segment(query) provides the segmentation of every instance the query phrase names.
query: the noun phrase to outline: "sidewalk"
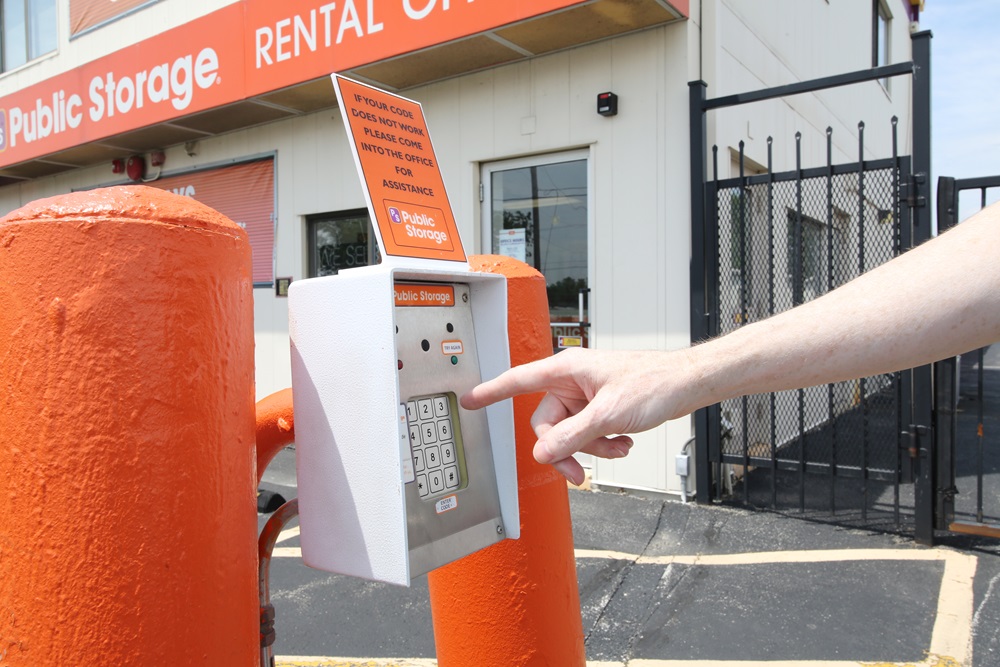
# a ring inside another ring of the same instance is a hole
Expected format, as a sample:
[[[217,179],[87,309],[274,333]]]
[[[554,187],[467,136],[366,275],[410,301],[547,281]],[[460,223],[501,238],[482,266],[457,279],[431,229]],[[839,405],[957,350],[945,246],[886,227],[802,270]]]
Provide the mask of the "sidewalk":
[[[781,515],[646,499],[622,494],[570,490],[577,565],[588,665],[644,667],[718,666],[722,667],[787,666],[807,663],[814,667],[868,664],[985,667],[1000,664],[1000,544],[974,550],[917,547],[907,538],[809,522]],[[298,556],[297,530],[292,529],[279,544],[271,573],[271,595],[277,611],[277,665],[320,667],[431,667],[436,664],[425,577],[408,590],[306,569]],[[287,482],[288,451],[271,478]],[[272,484],[270,488],[293,498],[295,489]]]

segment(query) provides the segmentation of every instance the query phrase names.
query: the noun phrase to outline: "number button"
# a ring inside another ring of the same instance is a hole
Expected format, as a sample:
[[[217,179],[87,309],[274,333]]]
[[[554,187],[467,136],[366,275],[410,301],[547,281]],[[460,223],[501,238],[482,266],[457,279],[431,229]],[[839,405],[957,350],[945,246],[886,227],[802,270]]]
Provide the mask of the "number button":
[[[433,470],[428,475],[428,480],[430,487],[430,493],[437,493],[445,488],[444,484],[445,480],[443,471],[439,470]]]
[[[415,401],[407,401],[406,407],[407,421],[410,423],[415,423],[417,420],[417,406]]]
[[[433,423],[426,423],[421,425],[421,435],[423,444],[426,445],[432,444],[437,442],[436,430]]]
[[[433,407],[432,400],[429,398],[418,400],[418,416],[420,420],[424,420],[433,418]]]
[[[442,420],[437,422],[437,428],[438,436],[441,441],[446,441],[451,440],[451,424],[450,420]]]
[[[450,442],[441,444],[440,448],[441,460],[445,465],[454,463],[456,458],[455,453],[454,444]]]
[[[447,396],[438,396],[434,398],[434,407],[435,417],[442,417],[450,415],[450,405]]]
[[[413,456],[414,468],[415,472],[420,472],[424,471],[425,467],[424,460],[424,451],[420,449],[415,449],[413,452]]]
[[[427,468],[432,469],[437,468],[441,466],[441,455],[438,446],[431,446],[426,448],[425,453]]]

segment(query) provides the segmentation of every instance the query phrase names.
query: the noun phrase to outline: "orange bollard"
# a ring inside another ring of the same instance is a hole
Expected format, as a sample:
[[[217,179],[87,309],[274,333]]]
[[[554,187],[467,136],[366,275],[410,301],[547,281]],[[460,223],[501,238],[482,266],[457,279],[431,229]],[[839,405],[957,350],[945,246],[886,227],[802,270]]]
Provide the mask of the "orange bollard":
[[[2,489],[0,493],[0,663],[6,667],[40,667],[88,664],[127,665],[161,664],[256,667],[259,654],[254,455],[253,316],[250,247],[245,232],[225,217],[191,199],[143,186],[82,192],[34,202],[0,219],[0,414]]]
[[[520,540],[506,540],[428,574],[438,667],[513,667],[526,666],[581,667],[585,665],[584,643],[566,479],[549,466],[536,463],[531,453],[535,438],[529,420],[542,395],[515,397],[514,410],[521,523]],[[518,260],[497,256],[472,256],[469,261],[474,271],[504,274],[508,279],[508,323],[512,366],[552,355],[545,279],[540,273]]]

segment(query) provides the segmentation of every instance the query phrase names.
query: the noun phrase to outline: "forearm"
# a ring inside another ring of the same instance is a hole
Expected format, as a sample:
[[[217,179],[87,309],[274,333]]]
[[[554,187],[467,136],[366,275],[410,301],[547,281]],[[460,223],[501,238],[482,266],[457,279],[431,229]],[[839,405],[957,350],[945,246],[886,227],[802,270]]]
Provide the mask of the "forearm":
[[[708,405],[737,396],[811,386],[915,367],[1000,340],[1000,205],[995,205],[949,232],[814,301],[709,342],[673,352],[644,352],[570,351],[515,368],[469,391],[461,400],[465,409],[476,409],[516,394],[547,391],[531,421],[539,438],[534,450],[537,461],[554,464],[578,484],[584,472],[570,456],[578,450],[609,458],[625,456],[632,441],[611,435],[640,432]]]
[[[691,399],[699,407],[739,395],[803,387],[899,370],[927,363],[1000,340],[1000,208],[993,206],[951,231],[862,276],[823,297],[690,350],[693,393]]]

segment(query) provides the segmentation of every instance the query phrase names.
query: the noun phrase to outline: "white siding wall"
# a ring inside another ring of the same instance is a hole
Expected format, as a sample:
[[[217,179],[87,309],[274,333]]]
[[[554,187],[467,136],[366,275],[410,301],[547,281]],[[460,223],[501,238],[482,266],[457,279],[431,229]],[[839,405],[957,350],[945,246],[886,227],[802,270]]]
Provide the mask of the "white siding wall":
[[[687,173],[687,23],[680,23],[411,91],[424,104],[453,204],[467,240],[477,239],[474,252],[481,252],[478,183],[479,166],[490,161],[584,147],[590,149],[593,190],[591,196],[594,225],[590,264],[592,344],[605,349],[666,349],[688,345],[689,199]],[[687,419],[640,436],[633,455],[621,461],[596,461],[595,482],[661,490],[676,489],[666,462],[691,432]],[[596,94],[610,89],[619,96],[619,115],[611,119],[596,114]]]
[[[707,11],[704,53],[712,53],[704,73],[710,98],[739,93],[866,69],[872,64],[871,0],[830,1],[824,0],[716,0],[712,13]],[[767,162],[767,136],[773,136],[775,171],[783,171],[795,168],[795,132],[803,132],[803,166],[823,166],[826,161],[826,127],[833,127],[834,164],[858,160],[858,121],[865,121],[866,160],[891,156],[890,120],[893,115],[899,116],[900,153],[909,155],[910,77],[893,77],[886,92],[877,81],[711,112],[714,130],[710,129],[710,139],[720,147],[720,177],[727,178],[728,158],[721,157],[727,148],[736,149],[740,139],[746,141],[746,156],[765,166]],[[890,27],[891,64],[911,60],[909,26],[902,0],[886,0],[893,17]]]

